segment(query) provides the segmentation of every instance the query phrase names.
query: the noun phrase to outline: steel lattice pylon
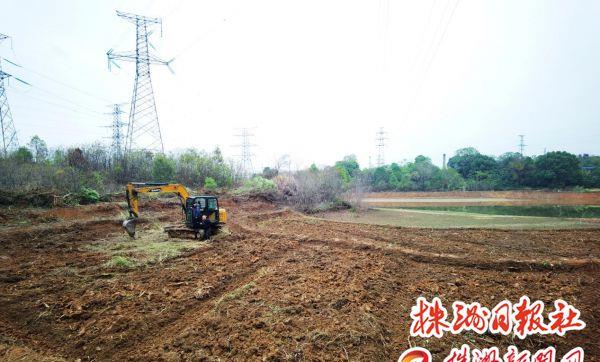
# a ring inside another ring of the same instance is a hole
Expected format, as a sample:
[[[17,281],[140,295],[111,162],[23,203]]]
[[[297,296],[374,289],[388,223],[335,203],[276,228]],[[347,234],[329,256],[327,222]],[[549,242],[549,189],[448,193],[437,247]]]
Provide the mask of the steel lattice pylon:
[[[240,166],[243,178],[247,178],[251,177],[254,171],[252,163],[252,155],[251,148],[255,145],[250,143],[250,139],[253,135],[250,133],[248,128],[241,128],[241,134],[236,135],[241,138],[241,143],[236,147],[240,147],[241,154],[239,155],[240,159]]]
[[[121,104],[113,104],[113,113],[109,113],[113,116],[113,122],[111,126],[112,130],[112,140],[111,149],[115,160],[121,160],[123,157],[123,135],[121,129],[126,124],[121,121],[121,114],[125,113],[121,109]]]
[[[162,25],[161,19],[142,16],[117,11],[118,16],[131,22],[136,25],[136,48],[135,52],[114,53],[112,49],[107,52],[109,65],[116,60],[136,62],[136,72],[125,145],[125,154],[137,150],[164,153],[164,148],[151,80],[151,64],[169,65],[170,62],[162,60],[150,53],[148,37],[153,33],[148,29],[154,25]]]
[[[385,147],[386,133],[383,128],[382,126],[377,132],[376,135],[376,145],[378,153],[377,158],[377,167],[381,167],[385,165],[385,159],[384,155]]]
[[[11,150],[18,148],[18,142],[17,133],[15,128],[6,93],[6,86],[5,79],[8,79],[11,75],[2,71],[1,62],[0,58],[0,128],[2,140],[2,154],[5,158]],[[0,42],[8,38],[9,37],[0,33]]]

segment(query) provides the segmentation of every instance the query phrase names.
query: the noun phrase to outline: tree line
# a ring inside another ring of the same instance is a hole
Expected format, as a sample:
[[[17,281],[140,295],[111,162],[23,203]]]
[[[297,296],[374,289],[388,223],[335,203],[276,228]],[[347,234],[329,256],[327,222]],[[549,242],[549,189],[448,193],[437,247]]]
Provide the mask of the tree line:
[[[395,163],[379,167],[361,169],[354,155],[347,156],[334,164],[341,178],[347,183],[360,179],[373,191],[436,191],[459,190],[498,190],[532,188],[560,189],[573,187],[600,188],[600,156],[576,155],[563,151],[548,152],[542,155],[532,157],[513,152],[505,153],[498,157],[494,157],[482,154],[473,147],[460,149],[448,160],[447,167],[439,167],[433,164],[430,158],[420,155],[413,162]]]
[[[94,190],[101,194],[121,190],[123,184],[129,181],[151,181],[178,182],[190,187],[210,189],[238,187],[242,190],[266,190],[277,193],[278,198],[299,205],[312,205],[335,200],[342,192],[373,191],[435,191],[458,190],[495,190],[533,188],[570,188],[575,187],[600,188],[600,156],[576,155],[561,151],[551,152],[532,157],[511,152],[495,157],[482,154],[473,148],[460,149],[448,160],[447,167],[439,167],[433,164],[430,158],[420,155],[410,162],[392,163],[381,167],[361,168],[354,155],[347,156],[333,165],[320,168],[313,164],[309,168],[292,172],[279,165],[268,167],[254,177],[254,181],[244,184],[243,172],[230,160],[225,160],[219,148],[209,152],[193,149],[167,155],[137,151],[119,159],[106,145],[96,144],[78,147],[50,149],[40,137],[34,136],[28,144],[0,158],[0,187],[7,189],[29,189],[36,188],[51,189],[61,193],[89,193]],[[272,180],[272,184],[263,181]]]
[[[225,160],[219,148],[209,152],[193,149],[189,149],[175,154],[165,155],[139,151],[130,153],[119,159],[108,146],[100,144],[50,150],[40,137],[34,136],[28,144],[0,159],[0,187],[10,189],[30,189],[37,188],[54,190],[59,193],[80,193],[88,189],[96,190],[100,193],[120,191],[125,183],[131,181],[160,181],[169,182],[176,181],[191,187],[205,187],[212,189],[219,187],[230,187],[241,179],[241,174],[232,163]]]

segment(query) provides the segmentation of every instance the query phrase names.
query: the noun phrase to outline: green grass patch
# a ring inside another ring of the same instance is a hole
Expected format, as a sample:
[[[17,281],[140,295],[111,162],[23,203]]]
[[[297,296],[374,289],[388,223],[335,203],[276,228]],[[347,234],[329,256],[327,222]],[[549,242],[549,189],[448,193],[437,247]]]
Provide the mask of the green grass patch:
[[[140,231],[136,239],[131,239],[125,235],[88,246],[88,249],[107,254],[111,259],[105,265],[109,267],[131,268],[155,263],[159,263],[178,256],[187,250],[205,247],[208,243],[194,240],[170,239],[161,229],[156,228]]]
[[[218,310],[222,305],[228,302],[238,300],[248,293],[252,289],[256,286],[257,281],[271,273],[272,269],[268,267],[263,267],[256,271],[256,277],[251,281],[222,296],[215,302],[214,307],[214,311]]]
[[[134,267],[136,263],[132,260],[131,260],[124,256],[118,255],[113,257],[105,264],[110,267],[114,267],[124,269],[129,269]]]
[[[255,281],[252,281],[237,288],[231,292],[224,295],[215,302],[215,309],[217,309],[223,304],[230,301],[236,300],[242,297],[256,285]]]

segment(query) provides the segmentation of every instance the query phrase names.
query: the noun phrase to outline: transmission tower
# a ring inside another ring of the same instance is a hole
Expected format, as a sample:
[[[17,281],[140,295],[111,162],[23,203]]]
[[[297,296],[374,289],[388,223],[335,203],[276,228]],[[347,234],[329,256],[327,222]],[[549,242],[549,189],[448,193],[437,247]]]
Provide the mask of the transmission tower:
[[[1,57],[0,60],[0,124],[2,140],[2,153],[5,158],[11,150],[18,148],[18,141],[17,134],[6,94],[7,81],[5,84],[5,80],[12,76],[11,75],[2,71]],[[0,43],[9,38],[8,35],[0,34]]]
[[[376,135],[376,145],[378,154],[377,155],[377,167],[381,167],[385,165],[385,160],[384,155],[385,147],[386,133],[383,128],[382,126],[377,132]]]
[[[169,65],[172,60],[165,61],[150,53],[149,47],[153,47],[149,42],[149,37],[152,33],[151,27],[159,25],[162,33],[162,19],[154,18],[116,11],[118,16],[136,25],[136,51],[116,53],[111,48],[107,53],[109,69],[112,63],[117,66],[116,60],[128,61],[136,63],[136,72],[125,145],[125,154],[135,150],[140,150],[153,152],[164,153],[164,148],[153,91],[150,68],[151,64],[165,65],[172,71]]]
[[[113,156],[116,160],[121,160],[123,157],[123,135],[122,128],[127,124],[121,121],[121,114],[125,113],[121,108],[122,104],[116,104],[112,105],[113,111],[107,114],[114,116],[110,127],[112,130],[112,138],[111,149]]]
[[[240,165],[242,173],[245,179],[246,178],[253,174],[252,155],[251,148],[255,145],[250,142],[250,139],[253,135],[250,133],[248,128],[241,128],[241,133],[235,136],[240,137],[240,143],[236,146],[240,148]]]
[[[518,148],[519,146],[519,150],[521,157],[523,156],[525,147],[527,145],[524,142],[524,135],[518,135],[520,140],[519,143]]]

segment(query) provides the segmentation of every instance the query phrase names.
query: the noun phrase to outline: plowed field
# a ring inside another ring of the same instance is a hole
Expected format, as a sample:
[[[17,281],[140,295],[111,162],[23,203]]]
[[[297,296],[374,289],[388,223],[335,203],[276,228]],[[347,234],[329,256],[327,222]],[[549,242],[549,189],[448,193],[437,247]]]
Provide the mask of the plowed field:
[[[600,321],[599,290],[600,229],[560,230],[417,229],[335,222],[308,217],[264,202],[223,200],[231,218],[226,230],[211,241],[167,240],[160,227],[180,219],[176,201],[157,200],[144,203],[138,241],[129,241],[120,228],[121,208],[115,203],[47,210],[1,209],[0,246],[0,359],[5,360],[263,360],[335,360],[394,361],[409,345],[429,348],[435,361],[441,361],[451,349],[465,343],[474,348],[498,346],[503,354],[510,344],[532,351],[554,345],[559,355],[579,345],[585,349],[587,361],[599,360]],[[491,308],[504,298],[516,302],[523,295],[546,302],[547,308],[559,297],[578,307],[588,328],[567,333],[565,337],[549,335],[528,337],[524,340],[492,334],[479,335],[471,332],[428,339],[409,337],[410,310],[418,296],[439,297],[449,310],[453,301],[478,302]]]

